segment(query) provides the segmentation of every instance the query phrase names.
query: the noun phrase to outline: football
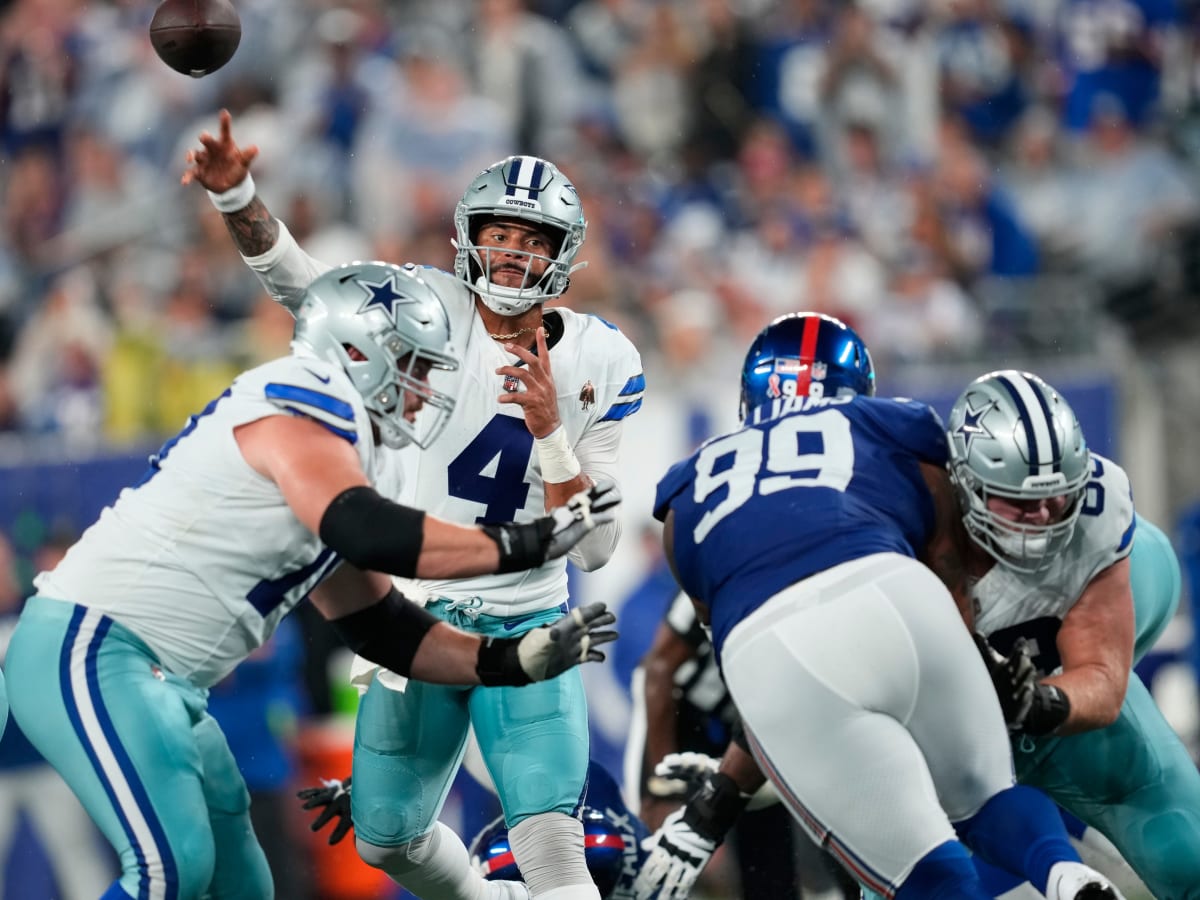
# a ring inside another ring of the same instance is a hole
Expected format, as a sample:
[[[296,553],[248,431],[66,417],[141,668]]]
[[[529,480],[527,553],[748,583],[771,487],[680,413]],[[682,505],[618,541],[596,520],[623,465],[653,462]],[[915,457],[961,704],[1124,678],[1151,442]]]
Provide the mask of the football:
[[[198,78],[217,70],[231,59],[240,42],[241,26],[237,12],[229,0],[163,0],[154,13],[149,30],[151,42],[158,56],[171,68],[186,75]]]

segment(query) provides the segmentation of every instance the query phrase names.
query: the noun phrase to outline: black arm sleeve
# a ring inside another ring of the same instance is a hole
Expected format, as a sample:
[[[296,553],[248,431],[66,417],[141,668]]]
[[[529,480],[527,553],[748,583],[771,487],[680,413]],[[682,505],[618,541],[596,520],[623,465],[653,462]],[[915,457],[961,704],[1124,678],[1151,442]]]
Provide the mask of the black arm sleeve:
[[[331,625],[348,647],[357,654],[398,674],[410,675],[413,659],[422,640],[439,620],[393,588],[376,603],[355,613],[330,620]]]
[[[376,571],[404,577],[414,577],[423,542],[424,512],[389,501],[371,487],[357,486],[347,489],[334,498],[322,516],[319,528],[319,539],[342,558],[360,569]]]

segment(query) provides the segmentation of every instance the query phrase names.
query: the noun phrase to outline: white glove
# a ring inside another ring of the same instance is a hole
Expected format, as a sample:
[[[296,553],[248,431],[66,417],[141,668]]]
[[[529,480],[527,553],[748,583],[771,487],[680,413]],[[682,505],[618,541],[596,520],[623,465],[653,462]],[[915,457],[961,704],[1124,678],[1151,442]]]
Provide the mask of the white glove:
[[[669,753],[655,766],[654,774],[657,781],[652,778],[649,793],[656,794],[655,786],[659,787],[664,796],[671,796],[667,791],[668,785],[675,794],[685,791],[690,793],[700,787],[710,776],[719,770],[720,760],[707,754],[696,752]],[[781,802],[778,794],[770,781],[765,781],[750,798],[746,807],[747,811],[759,810]]]
[[[482,530],[497,544],[500,556],[498,574],[536,568],[548,560],[563,556],[576,544],[597,527],[612,522],[621,501],[620,493],[613,481],[602,478],[587,489],[574,494],[564,505],[552,508],[546,515],[527,523],[508,522],[481,525]]]
[[[718,846],[718,842],[702,837],[683,821],[684,809],[680,809],[668,816],[658,831],[643,842],[643,848],[650,852],[634,884],[634,900],[685,900],[690,894],[692,888]]]

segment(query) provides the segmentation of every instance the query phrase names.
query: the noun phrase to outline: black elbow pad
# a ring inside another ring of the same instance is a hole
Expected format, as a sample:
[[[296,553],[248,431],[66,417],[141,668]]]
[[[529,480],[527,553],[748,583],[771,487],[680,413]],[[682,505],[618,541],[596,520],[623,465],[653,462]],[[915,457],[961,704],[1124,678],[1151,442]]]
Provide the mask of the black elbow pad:
[[[329,621],[344,643],[357,654],[398,674],[408,676],[418,648],[426,635],[439,620],[423,608],[413,603],[393,588],[380,601],[360,611]]]
[[[322,516],[319,528],[319,539],[343,559],[360,569],[382,572],[403,577],[415,577],[423,541],[424,512],[389,501],[369,486],[356,486],[347,489],[334,498]]]

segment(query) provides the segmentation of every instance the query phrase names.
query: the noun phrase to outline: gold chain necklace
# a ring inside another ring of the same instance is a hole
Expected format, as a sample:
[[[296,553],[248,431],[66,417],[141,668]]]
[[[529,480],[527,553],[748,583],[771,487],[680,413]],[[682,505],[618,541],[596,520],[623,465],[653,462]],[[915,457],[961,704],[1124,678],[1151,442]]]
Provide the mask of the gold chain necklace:
[[[538,326],[530,326],[508,334],[501,334],[489,333],[489,337],[495,340],[506,341],[511,341],[523,335],[534,332]]]

